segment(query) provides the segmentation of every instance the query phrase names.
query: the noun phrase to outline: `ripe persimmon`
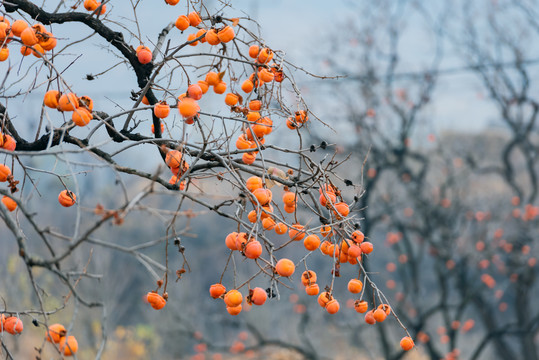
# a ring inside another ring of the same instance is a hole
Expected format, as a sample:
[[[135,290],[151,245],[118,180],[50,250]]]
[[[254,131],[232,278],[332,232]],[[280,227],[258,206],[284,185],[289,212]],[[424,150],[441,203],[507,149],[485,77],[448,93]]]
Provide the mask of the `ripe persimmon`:
[[[178,106],[178,109],[183,118],[187,119],[192,118],[197,115],[200,110],[200,108],[198,104],[194,99],[190,98],[184,98],[179,102]]]
[[[411,337],[407,336],[401,339],[400,344],[401,348],[405,351],[407,351],[411,350],[414,346],[414,342]]]
[[[167,101],[162,101],[160,102],[154,106],[154,112],[155,116],[161,119],[167,118],[170,112],[170,106],[165,102]]]
[[[259,51],[259,46],[255,44],[256,45],[251,45],[249,48],[248,53],[251,58],[256,59],[258,57]]]
[[[162,296],[155,292],[148,292],[146,298],[148,302],[154,309],[159,310],[163,308],[166,304],[166,301]]]
[[[223,295],[226,291],[226,290],[225,286],[220,283],[216,283],[216,284],[211,285],[209,290],[210,294],[211,297],[215,299],[218,298]]]
[[[65,94],[61,95],[58,101],[58,108],[62,111],[72,111],[79,107],[79,102],[77,96],[73,93],[63,93]]]
[[[316,235],[312,234],[304,238],[304,244],[305,248],[309,251],[313,251],[317,249],[320,245],[320,238]]]
[[[333,299],[333,298],[329,292],[325,291],[326,292],[322,292],[318,297],[318,302],[321,307],[325,307],[329,301]]]
[[[238,103],[239,99],[239,96],[236,94],[232,93],[228,93],[225,97],[225,104],[230,106],[234,106]]]
[[[361,292],[363,288],[363,284],[361,280],[357,279],[351,279],[348,284],[348,290],[352,293],[356,294]]]
[[[308,270],[303,272],[301,277],[301,281],[304,286],[308,286],[310,284],[316,283],[317,279],[317,276],[315,272],[311,270]]]
[[[330,314],[334,314],[338,312],[340,308],[340,306],[337,300],[335,299],[333,299],[328,301],[325,307],[326,311]]]
[[[71,335],[70,336],[64,337],[61,338],[59,344],[59,350],[66,356],[70,356],[74,354],[78,351],[78,343],[75,337]]]
[[[175,26],[181,31],[183,31],[187,29],[190,25],[190,21],[188,17],[185,15],[180,15],[175,22]]]
[[[368,254],[372,252],[373,250],[373,244],[365,241],[360,244],[360,248],[363,253]]]
[[[249,241],[245,246],[244,253],[247,258],[251,259],[255,259],[259,257],[261,255],[262,251],[262,246],[259,241],[255,240],[253,241]]]
[[[232,289],[225,293],[224,300],[225,304],[229,307],[235,307],[241,304],[243,300],[243,296],[242,295],[238,290],[234,289]]]
[[[356,300],[354,304],[354,306],[355,310],[359,313],[364,313],[368,311],[368,304],[366,301],[362,300]]]
[[[320,289],[318,284],[314,283],[313,284],[307,285],[305,288],[306,294],[310,296],[315,296],[319,294]]]
[[[68,190],[65,190],[61,191],[58,197],[58,200],[61,205],[65,207],[70,207],[75,204],[76,200],[76,195],[72,192]]]
[[[238,315],[242,310],[242,305],[240,304],[238,305],[233,307],[229,306],[226,307],[227,312],[231,315]]]
[[[54,343],[59,343],[62,337],[66,336],[66,328],[61,324],[56,323],[49,326],[47,332],[46,337],[46,341]]]
[[[299,241],[303,239],[306,235],[305,231],[304,230],[304,226],[300,224],[296,223],[297,224],[293,224],[288,233],[291,240],[295,241]]]
[[[254,287],[256,288],[249,290],[249,295],[247,299],[248,303],[251,303],[255,305],[260,306],[264,304],[266,302],[267,298],[267,294],[265,290],[259,287]]]
[[[236,241],[238,234],[237,232],[232,232],[226,236],[225,241],[226,246],[231,250],[237,250],[236,243]]]
[[[11,212],[14,211],[17,207],[17,206],[16,202],[9,197],[7,196],[3,196],[2,201],[3,205]]]
[[[75,109],[72,114],[72,120],[76,125],[81,127],[84,126],[88,125],[93,118],[93,117],[92,113],[88,110],[85,108],[81,107],[76,109]]]
[[[0,182],[4,182],[7,181],[8,176],[10,176],[11,175],[11,171],[9,167],[5,165],[1,164],[0,165]]]
[[[295,265],[291,260],[284,258],[278,261],[275,266],[275,271],[281,276],[285,277],[289,277],[294,273],[295,269]]]
[[[23,324],[22,320],[17,317],[12,316],[10,317],[5,318],[3,325],[4,330],[13,335],[19,334],[22,333],[23,329]]]
[[[375,310],[373,314],[373,318],[377,321],[375,322],[382,322],[386,319],[387,315],[385,311],[382,309],[379,308]]]
[[[288,228],[287,227],[284,223],[280,222],[276,224],[274,229],[277,234],[282,235],[286,233]]]
[[[226,43],[234,39],[235,35],[234,29],[230,26],[226,25],[228,26],[226,26],[218,32],[218,36],[219,40],[223,43]]]

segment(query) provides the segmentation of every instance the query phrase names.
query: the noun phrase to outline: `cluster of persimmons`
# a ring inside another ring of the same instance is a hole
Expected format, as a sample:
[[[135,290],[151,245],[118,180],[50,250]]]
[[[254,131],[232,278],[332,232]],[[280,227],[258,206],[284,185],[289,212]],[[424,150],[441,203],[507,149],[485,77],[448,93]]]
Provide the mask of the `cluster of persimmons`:
[[[278,281],[282,278],[290,278],[296,273],[296,263],[285,257],[278,259],[268,252],[266,243],[256,237],[260,232],[274,232],[278,235],[287,236],[288,243],[301,242],[308,252],[318,251],[329,257],[334,265],[332,271],[333,279],[339,276],[337,267],[346,263],[360,267],[360,275],[348,281],[348,291],[361,297],[355,302],[355,310],[365,315],[365,322],[372,324],[383,321],[393,312],[388,304],[383,303],[370,309],[367,301],[363,300],[364,284],[360,279],[363,257],[373,252],[373,245],[359,229],[348,233],[350,209],[337,187],[330,183],[329,176],[319,183],[319,197],[313,201],[328,212],[332,221],[320,227],[313,227],[297,221],[298,198],[302,189],[295,191],[285,185],[281,197],[282,203],[277,202],[265,176],[251,176],[241,184],[243,193],[253,207],[246,215],[245,224],[252,226],[248,232],[234,231],[225,236],[224,246],[233,254],[239,254],[258,265],[263,273]],[[165,98],[152,105],[143,93],[141,102],[151,107],[153,115],[164,131],[163,121],[169,117],[171,108],[176,108],[185,125],[195,124],[201,116],[199,101],[211,88],[215,94],[222,95],[224,103],[241,126],[233,138],[236,150],[230,153],[241,155],[237,163],[244,167],[255,164],[257,157],[265,148],[267,138],[277,126],[269,115],[270,102],[260,95],[263,89],[277,88],[286,77],[274,51],[260,42],[244,48],[246,61],[253,70],[240,79],[223,71],[208,71],[203,78],[188,83],[181,94],[174,96],[174,104],[169,105]],[[30,26],[23,20],[17,20],[11,25],[7,19],[0,18],[0,42],[4,44],[0,51],[0,62],[9,57],[8,43],[14,39],[22,44],[21,52],[25,55],[33,54],[39,58],[56,45],[57,39],[40,24]],[[211,26],[206,26],[200,13],[193,11],[185,15],[179,15],[174,26],[182,32],[194,29],[187,37],[187,44],[194,46],[204,43],[214,46],[223,46],[236,38],[237,19],[226,20],[231,24],[211,21]],[[87,126],[95,116],[92,99],[87,96],[78,97],[73,91],[65,92],[52,89],[45,93],[43,102],[46,107],[71,114],[71,122],[66,125]],[[243,304],[262,306],[271,294],[261,287],[250,287],[249,283],[228,289],[220,281],[210,286],[210,296],[215,299],[222,299],[229,314],[239,315]],[[172,174],[169,183],[178,186],[180,191],[186,191],[190,167],[183,147],[174,148],[161,144],[161,153]],[[322,291],[317,282],[317,273],[307,269],[301,275],[301,282],[309,296],[318,296],[318,304],[330,314],[339,313],[340,305],[333,291],[333,282]],[[53,324],[47,330],[47,341],[59,344],[59,350],[65,355],[73,355],[79,346],[75,338],[66,334],[66,330],[61,324]],[[297,132],[309,122],[308,110],[299,108],[287,115],[283,126]],[[159,279],[157,290],[148,293],[145,300],[156,310],[164,309],[168,299],[166,288],[159,294],[163,281]],[[155,60],[151,49],[141,44],[134,51],[138,62],[143,65],[150,64]],[[84,0],[84,9],[102,16],[106,11],[105,5],[95,0]],[[76,204],[76,194],[66,189],[58,195],[60,205],[67,207]],[[15,140],[9,135],[0,134],[0,147],[13,151],[16,147]],[[22,320],[1,320],[7,332],[22,330]],[[0,181],[13,181],[10,167],[0,164]],[[7,195],[1,200],[10,211],[16,210],[17,203]],[[409,336],[402,338],[401,347],[407,351],[414,346]],[[294,217],[294,221],[287,223],[284,213]],[[168,5],[176,5],[180,0],[165,0]],[[242,93],[231,91],[236,88],[241,89]],[[288,175],[294,175],[294,170],[288,170]],[[365,273],[365,282],[371,282]],[[237,47],[244,46],[239,41]],[[274,205],[280,210],[275,212]],[[288,178],[285,173],[281,178]],[[246,285],[250,288],[241,290]]]

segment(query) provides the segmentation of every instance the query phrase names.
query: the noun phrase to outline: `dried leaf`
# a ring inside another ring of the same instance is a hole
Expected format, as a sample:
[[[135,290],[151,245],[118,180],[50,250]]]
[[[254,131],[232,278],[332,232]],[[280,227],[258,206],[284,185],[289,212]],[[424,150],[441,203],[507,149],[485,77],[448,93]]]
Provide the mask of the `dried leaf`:
[[[239,22],[239,18],[234,18],[230,19],[232,20],[232,26],[237,26]]]

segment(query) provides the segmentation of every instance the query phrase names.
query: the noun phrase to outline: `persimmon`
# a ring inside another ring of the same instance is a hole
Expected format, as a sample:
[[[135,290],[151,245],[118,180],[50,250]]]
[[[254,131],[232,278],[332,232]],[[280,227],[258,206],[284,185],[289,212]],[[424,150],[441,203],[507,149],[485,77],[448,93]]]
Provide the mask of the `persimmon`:
[[[230,307],[232,306],[227,306],[226,309],[229,314],[234,316],[240,314],[242,310],[242,306],[240,303],[238,306]]]
[[[340,247],[341,253],[348,254],[349,246],[350,248],[349,244],[350,240],[345,239],[340,243]]]
[[[188,90],[187,91],[188,97],[193,99],[195,100],[199,100],[201,99],[204,92],[202,89],[201,84],[199,83],[195,84],[192,84],[188,86]]]
[[[147,301],[154,309],[159,310],[163,308],[166,304],[166,301],[162,296],[155,292],[148,292],[147,295]]]
[[[358,244],[363,242],[365,237],[363,233],[359,230],[355,230],[351,235],[352,240]]]
[[[224,81],[220,81],[220,82],[215,85],[214,85],[213,89],[216,94],[222,94],[226,91],[227,87],[227,85]]]
[[[286,233],[288,229],[286,225],[284,223],[280,222],[276,224],[274,229],[277,234],[282,235]]]
[[[326,240],[320,245],[319,250],[325,255],[329,255],[329,246],[333,244],[330,241]]]
[[[289,230],[289,236],[291,240],[295,241],[299,241],[303,239],[306,235],[304,231],[304,226],[300,224],[294,224]]]
[[[188,17],[189,21],[191,26],[195,27],[195,26],[199,25],[202,21],[200,14],[194,11],[190,13],[189,12]]]
[[[294,130],[298,128],[298,126],[294,119],[291,117],[290,116],[287,120],[286,124],[287,126],[290,130]]]
[[[262,246],[259,241],[255,240],[253,241],[249,241],[246,245],[244,251],[245,256],[250,259],[256,259],[261,256],[262,250]]]
[[[62,337],[66,337],[65,336],[67,332],[65,327],[61,324],[56,323],[49,326],[47,332],[46,337],[46,341],[54,343],[59,343]]]
[[[9,55],[9,48],[6,46],[2,46],[0,49],[0,62],[2,62],[8,59]]]
[[[209,290],[210,294],[211,297],[215,299],[221,297],[226,291],[226,290],[225,286],[220,283],[216,283],[216,284],[211,285]]]
[[[247,179],[246,184],[247,189],[252,192],[257,189],[262,188],[263,186],[262,178],[261,178],[257,176],[252,176]]]
[[[93,110],[93,100],[88,96],[84,95],[79,98],[79,106],[81,106],[86,108],[91,111]]]
[[[231,250],[238,250],[236,246],[236,241],[238,234],[237,232],[232,232],[226,236],[225,241],[226,246]]]
[[[65,207],[69,207],[75,204],[76,200],[76,195],[72,192],[68,190],[65,190],[61,191],[58,197],[58,200],[61,205]]]
[[[261,118],[261,114],[259,112],[255,111],[252,111],[247,113],[246,118],[249,122],[253,122],[253,123],[257,121],[257,120]]]
[[[59,350],[66,356],[71,356],[77,352],[78,350],[78,343],[75,337],[71,335],[70,336],[64,337],[61,338],[59,344]]]
[[[201,43],[205,43],[206,42],[205,33],[206,35],[206,30],[204,29],[199,29],[196,34],[195,36],[196,38],[200,38],[199,42]]]
[[[268,48],[263,48],[259,53],[257,59],[259,63],[264,64],[270,62],[273,57],[274,56],[273,51]]]
[[[225,293],[224,300],[225,304],[229,307],[235,307],[241,304],[243,300],[243,296],[242,295],[238,290],[234,289],[232,289]]]
[[[269,203],[271,200],[272,195],[271,190],[263,188],[257,188],[252,192],[253,194],[261,205],[265,205]]]
[[[84,126],[88,125],[93,118],[93,116],[91,112],[85,108],[80,107],[80,108],[75,109],[72,114],[72,120],[76,125],[81,127]]]
[[[214,86],[218,84],[221,80],[221,78],[218,73],[214,72],[215,71],[211,71],[206,74],[205,80],[208,84],[210,86]]]
[[[245,150],[249,149],[256,147],[256,142],[253,147],[253,141],[246,139],[246,138],[244,134],[240,134],[237,139],[235,144],[237,149],[241,150]]]
[[[197,115],[200,110],[200,108],[198,104],[194,99],[190,98],[184,98],[179,102],[178,107],[178,109],[181,115],[186,119],[192,118]]]
[[[259,46],[255,44],[250,46],[248,52],[249,56],[254,59],[258,58],[259,50]]]
[[[169,5],[170,5],[174,6],[178,4],[180,0],[165,0],[165,2]]]
[[[356,300],[354,304],[354,309],[355,307],[356,312],[360,313],[364,313],[368,311],[368,304],[366,301],[362,300]]]
[[[88,11],[94,11],[96,10],[98,6],[98,2],[95,0],[85,0],[83,4],[84,8]]]
[[[262,105],[260,100],[251,100],[248,105],[250,110],[253,111],[260,111],[261,109],[261,105]]]
[[[338,312],[340,308],[340,306],[337,300],[335,299],[333,299],[328,301],[325,307],[326,311],[330,314],[334,314]]]
[[[77,96],[73,93],[65,93],[60,96],[60,97],[58,101],[58,108],[62,111],[72,111],[79,107],[79,102]]]
[[[23,31],[30,26],[28,24],[25,20],[19,19],[15,21],[14,21],[12,25],[11,26],[11,32],[12,32],[14,36],[20,37],[22,32]]]
[[[29,27],[27,27],[21,32],[20,37],[23,44],[30,47],[39,43],[37,42],[39,41],[33,28]]]
[[[360,247],[354,244],[350,246],[350,247],[348,250],[348,256],[352,258],[356,258],[360,256],[361,256],[362,252]]]
[[[23,324],[22,320],[16,317],[10,316],[12,317],[9,317],[5,318],[3,325],[4,330],[13,335],[19,334],[22,333],[23,329]]]
[[[248,237],[246,233],[242,232],[240,232],[236,237],[235,241],[237,250],[244,250],[244,246],[246,245],[248,241]]]
[[[365,241],[360,244],[360,248],[363,253],[368,254],[372,252],[373,250],[373,244],[369,242]]]
[[[401,348],[405,351],[407,351],[411,350],[414,346],[414,342],[411,337],[407,336],[406,336],[401,339],[400,344]]]
[[[264,228],[264,229],[269,231],[274,229],[276,224],[274,219],[271,218],[271,217],[267,217],[262,220],[262,224]]]
[[[3,141],[2,148],[9,151],[14,151],[16,148],[16,142],[14,138],[12,136],[8,135],[3,135]],[[1,138],[1,134],[0,132],[0,136]]]
[[[325,225],[324,227],[323,225],[320,231],[320,232],[323,237],[327,237],[328,236],[332,233],[332,229],[331,226]]]
[[[249,165],[254,163],[256,159],[256,154],[252,153],[244,153],[242,156],[242,160],[245,164]]]
[[[326,192],[325,194],[321,194],[319,198],[319,201],[322,206],[325,207],[329,204],[334,204],[336,201],[336,196],[334,193],[330,192]]]
[[[205,94],[209,89],[209,84],[204,80],[199,80],[197,83],[200,87],[202,91],[202,94]]]
[[[39,37],[38,36],[39,41],[39,45],[41,46],[44,51],[49,51],[56,47],[57,43],[57,39],[49,32],[46,32]]]
[[[225,97],[225,104],[230,106],[234,106],[238,103],[239,99],[239,96],[236,94],[232,93],[228,93]]]
[[[181,176],[179,177],[175,175],[173,175],[169,180],[169,184],[173,185],[177,185],[179,180],[181,177]],[[183,191],[185,188],[185,181],[181,181],[178,186],[181,191]]]
[[[160,102],[154,106],[153,113],[154,111],[155,116],[161,119],[167,118],[170,112],[170,106],[165,102],[167,101],[162,101]]]
[[[315,296],[319,294],[320,289],[318,284],[314,283],[311,284],[306,286],[305,289],[307,295],[311,296]]]
[[[15,210],[17,207],[17,205],[15,201],[9,197],[7,196],[3,196],[2,201],[2,202],[7,209],[11,212]]]
[[[387,315],[389,316],[391,312],[391,307],[387,304],[381,304],[376,308],[378,309],[382,309],[386,314]]]
[[[190,25],[190,21],[187,15],[180,15],[175,22],[175,27],[182,31],[186,30]]]
[[[305,248],[309,251],[313,251],[317,249],[320,245],[320,238],[316,235],[313,234],[308,236],[304,238],[304,244]]]
[[[348,284],[348,291],[355,294],[360,293],[363,288],[363,284],[361,280],[357,279],[351,279]]]
[[[0,165],[0,182],[4,182],[7,181],[8,176],[10,176],[11,175],[11,171],[9,167],[5,165],[1,164]]]
[[[292,206],[296,204],[296,197],[295,193],[288,191],[284,193],[282,197],[282,200],[285,205]]]
[[[150,104],[146,96],[143,96],[142,100],[140,101],[145,105],[150,105]]]
[[[252,223],[255,223],[257,221],[258,217],[257,211],[253,210],[249,212],[247,216],[248,220]]]
[[[194,46],[198,45],[199,41],[197,40],[196,42],[195,40],[197,37],[198,36],[194,33],[190,34],[189,34],[187,38],[187,41],[190,42],[189,46]]]
[[[374,310],[370,310],[366,312],[365,315],[364,319],[367,324],[374,325],[376,322],[376,320],[373,315],[374,314]]]
[[[152,60],[152,56],[153,56],[151,51],[148,47],[140,45],[141,46],[137,47],[136,52],[138,60],[141,64],[147,64],[151,62]]]
[[[334,205],[337,212],[343,217],[345,217],[349,215],[350,209],[349,211],[349,206],[345,203],[343,202],[339,202]]]
[[[317,276],[315,272],[311,270],[306,270],[308,271],[304,271],[301,276],[301,281],[304,286],[306,286],[313,283],[316,283],[317,279]]]
[[[219,40],[223,43],[226,43],[234,39],[235,35],[234,29],[230,26],[226,25],[228,26],[226,26],[218,32],[218,36]]]
[[[386,319],[387,315],[385,311],[382,309],[379,308],[375,310],[373,314],[373,318],[377,321],[375,322],[382,322]]]
[[[247,298],[248,303],[251,303],[255,305],[260,306],[264,304],[266,302],[267,298],[267,294],[265,290],[259,287],[255,287],[255,288],[250,290],[249,292],[249,296]]]
[[[332,295],[327,291],[323,292],[318,296],[318,302],[321,307],[325,307],[329,301],[333,299]]]
[[[213,28],[206,32],[205,38],[207,42],[211,45],[217,45],[221,43],[221,41],[218,36],[217,30]]]
[[[275,266],[275,271],[281,276],[285,277],[289,277],[293,274],[295,270],[295,265],[290,259],[284,258],[278,261]]]
[[[258,78],[264,82],[269,82],[273,81],[274,77],[274,74],[269,70],[265,68],[262,68],[258,73]]]
[[[302,124],[308,121],[308,116],[305,110],[300,110],[295,113],[295,118],[296,122]]]
[[[254,84],[251,80],[247,79],[242,83],[241,88],[245,93],[249,93],[253,90],[254,86]]]

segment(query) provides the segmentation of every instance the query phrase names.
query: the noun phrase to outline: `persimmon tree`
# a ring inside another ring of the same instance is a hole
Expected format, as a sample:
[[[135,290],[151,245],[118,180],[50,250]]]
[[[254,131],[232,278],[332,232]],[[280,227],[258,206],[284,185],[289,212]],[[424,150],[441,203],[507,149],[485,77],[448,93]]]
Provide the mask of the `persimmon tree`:
[[[537,295],[537,215],[537,169],[535,124],[537,120],[538,100],[535,94],[537,51],[527,46],[539,36],[534,16],[538,13],[526,2],[473,2],[463,1],[444,6],[383,2],[358,6],[358,12],[369,18],[347,33],[345,44],[355,43],[355,47],[344,46],[347,55],[341,63],[338,57],[327,57],[331,69],[348,77],[339,84],[348,121],[355,134],[343,152],[356,151],[359,159],[368,151],[364,177],[350,178],[354,183],[364,181],[365,195],[359,199],[360,208],[364,208],[362,229],[371,236],[384,237],[386,271],[378,277],[416,340],[430,359],[450,359],[465,358],[536,359],[539,308],[534,300]],[[454,116],[442,84],[458,81],[454,74],[465,75],[483,95],[477,98],[477,108],[496,113],[496,133],[486,129],[477,134],[468,134],[465,128],[437,135],[432,129],[439,113]],[[409,29],[403,24],[407,22],[427,28],[424,38],[431,40],[427,59],[421,58],[422,68],[412,68],[409,53],[404,53],[401,46],[417,36],[417,28]],[[406,354],[392,346],[393,328],[388,323],[378,327],[378,347],[387,359],[401,359]],[[363,328],[354,324],[351,328],[352,344],[362,346]],[[444,65],[443,53],[459,60],[457,65]],[[364,265],[383,267],[378,256]],[[354,60],[362,65],[352,69],[347,65]],[[342,91],[344,85],[357,91]],[[356,92],[363,94],[357,102]]]
[[[357,185],[348,199],[340,189],[351,184],[338,173],[344,162],[335,160],[333,144],[305,145],[304,136],[313,121],[328,126],[311,112],[293,78],[302,68],[289,62],[278,44],[268,44],[252,29],[257,25],[247,17],[235,14],[226,1],[210,9],[203,2],[166,0],[150,6],[148,1],[113,2],[92,0],[39,4],[25,0],[2,1],[0,26],[2,86],[0,96],[2,163],[0,170],[2,204],[3,239],[15,245],[34,293],[27,308],[4,293],[2,329],[20,333],[19,324],[31,323],[43,329],[43,336],[59,354],[76,356],[79,345],[73,334],[78,323],[64,324],[51,321],[71,303],[90,308],[104,306],[96,295],[80,293],[81,283],[96,282],[102,274],[90,273],[93,246],[133,256],[152,276],[145,299],[156,310],[167,311],[168,289],[202,267],[190,262],[184,238],[189,236],[189,220],[196,216],[219,216],[228,220],[229,225],[214,244],[227,259],[209,292],[231,316],[240,314],[244,306],[263,305],[269,297],[278,299],[290,276],[300,277],[308,295],[318,296],[318,304],[330,314],[340,311],[339,294],[333,291],[342,265],[357,268],[357,275],[348,284],[349,291],[357,295],[356,310],[380,321],[395,315],[384,296],[361,264],[374,248],[372,241],[360,229],[358,202],[364,190]],[[163,219],[162,233],[149,240],[141,237],[136,246],[126,246],[107,236],[107,226],[123,226],[137,212]],[[98,87],[81,96],[81,81],[91,82],[114,75],[120,69],[127,69],[112,86],[124,99],[115,103],[100,97]],[[319,247],[326,256],[326,276],[318,280],[308,263]],[[85,189],[90,182],[100,183],[105,178],[117,189],[104,199]],[[39,116],[30,120],[19,114],[33,96],[42,100]],[[40,277],[44,270],[63,285],[56,295],[45,292]],[[54,214],[41,214],[40,203],[52,197],[57,202]],[[288,259],[287,249],[299,246],[305,248],[302,258]],[[159,20],[162,24],[160,33],[147,34],[144,27]],[[414,346],[401,321],[404,351]],[[159,7],[159,18],[147,16],[147,6]],[[143,250],[159,247],[159,255],[149,256]],[[244,272],[244,263],[254,264],[256,272]],[[70,67],[96,71],[72,74]],[[156,197],[165,195],[168,203],[156,205]],[[370,303],[362,301],[365,289],[369,289]],[[8,358],[13,358],[8,345],[1,341]],[[36,350],[40,354],[45,347],[45,340]],[[85,63],[95,53],[98,60]],[[103,340],[96,357],[102,356]],[[50,306],[53,297],[58,305]]]

